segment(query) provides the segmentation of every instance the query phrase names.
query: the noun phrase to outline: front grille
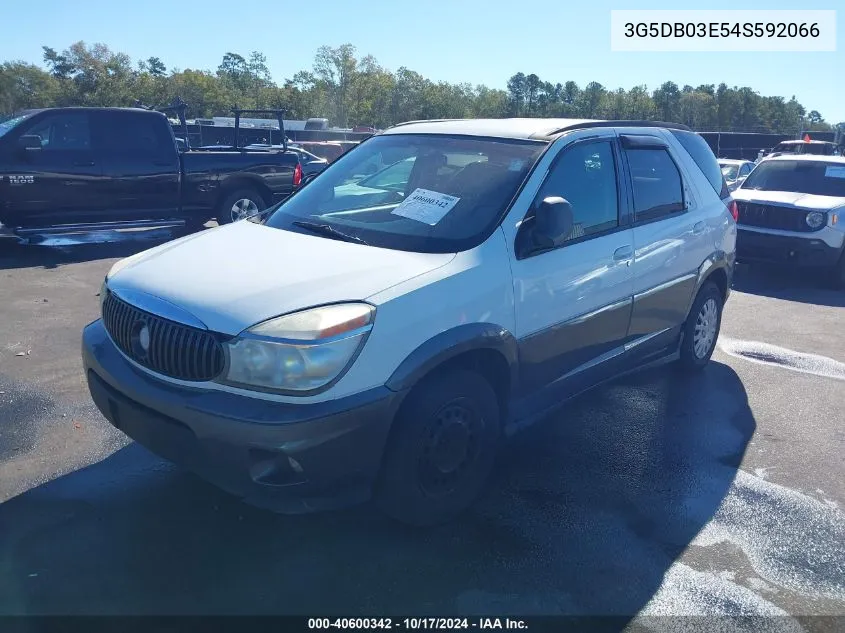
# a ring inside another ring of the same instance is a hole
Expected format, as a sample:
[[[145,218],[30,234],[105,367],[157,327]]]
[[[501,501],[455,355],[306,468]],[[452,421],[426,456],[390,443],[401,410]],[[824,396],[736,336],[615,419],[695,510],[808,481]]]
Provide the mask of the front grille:
[[[177,323],[138,309],[116,297],[109,291],[103,303],[103,320],[105,327],[115,344],[128,356],[136,362],[154,371],[170,377],[188,381],[204,381],[212,379],[222,372],[224,364],[224,353],[221,345],[210,332]],[[146,325],[146,333],[142,332]]]
[[[738,223],[742,225],[799,232],[811,232],[819,230],[821,227],[814,229],[808,226],[805,219],[809,211],[795,208],[744,202],[739,201],[737,204],[739,212]]]

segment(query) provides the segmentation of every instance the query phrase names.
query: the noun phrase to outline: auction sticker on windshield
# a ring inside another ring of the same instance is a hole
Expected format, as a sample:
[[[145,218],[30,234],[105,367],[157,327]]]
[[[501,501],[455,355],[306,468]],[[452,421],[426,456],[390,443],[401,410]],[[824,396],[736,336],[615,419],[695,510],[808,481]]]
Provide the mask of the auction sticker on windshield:
[[[391,213],[431,225],[435,225],[459,202],[460,198],[421,188],[417,188],[400,204]]]
[[[838,178],[845,178],[845,166],[826,166],[825,177]]]

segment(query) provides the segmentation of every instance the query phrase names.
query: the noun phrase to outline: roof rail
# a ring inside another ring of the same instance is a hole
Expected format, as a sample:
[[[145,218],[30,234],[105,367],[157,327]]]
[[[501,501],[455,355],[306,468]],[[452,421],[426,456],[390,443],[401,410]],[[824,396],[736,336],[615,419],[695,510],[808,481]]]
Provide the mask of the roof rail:
[[[407,121],[395,124],[389,127],[393,128],[419,123],[443,122],[452,121],[467,120],[471,119],[450,119],[444,118],[442,119],[431,119],[415,120]]]
[[[608,121],[595,121],[577,122],[567,126],[558,129],[550,133],[549,136],[559,134],[565,131],[580,129],[606,127],[648,127],[672,129],[692,132],[693,130],[687,126],[682,124],[657,121],[627,120],[610,120]]]

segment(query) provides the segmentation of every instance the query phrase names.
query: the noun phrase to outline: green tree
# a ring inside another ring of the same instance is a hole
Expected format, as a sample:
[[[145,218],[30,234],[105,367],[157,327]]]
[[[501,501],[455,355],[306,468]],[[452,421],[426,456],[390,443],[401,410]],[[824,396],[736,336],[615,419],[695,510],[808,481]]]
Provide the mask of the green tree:
[[[522,116],[526,114],[526,104],[528,88],[526,75],[522,72],[518,72],[509,79],[507,83],[507,87],[509,102],[509,114],[516,116]]]
[[[660,119],[668,122],[677,121],[680,115],[680,102],[681,94],[676,83],[671,81],[667,81],[658,88],[654,93],[653,100],[657,109],[657,113]]]
[[[335,48],[324,46],[319,48],[315,57],[313,68],[314,74],[318,81],[322,83],[329,94],[333,117],[337,124],[344,127],[348,125],[351,89],[357,66],[357,61],[355,57],[356,48],[350,44],[344,44]]]

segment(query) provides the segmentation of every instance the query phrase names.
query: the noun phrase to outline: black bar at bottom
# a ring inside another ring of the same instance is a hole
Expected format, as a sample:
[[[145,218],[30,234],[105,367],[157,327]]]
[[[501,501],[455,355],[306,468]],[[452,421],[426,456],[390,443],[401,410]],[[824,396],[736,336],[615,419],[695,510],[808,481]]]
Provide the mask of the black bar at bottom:
[[[775,632],[803,630],[824,633],[845,632],[845,616],[677,616],[630,616],[456,616],[448,617],[414,616],[189,616],[0,616],[0,632],[7,633],[269,633],[332,631],[503,631],[574,633],[612,632],[641,633],[648,631],[662,631],[682,633],[697,631]]]

